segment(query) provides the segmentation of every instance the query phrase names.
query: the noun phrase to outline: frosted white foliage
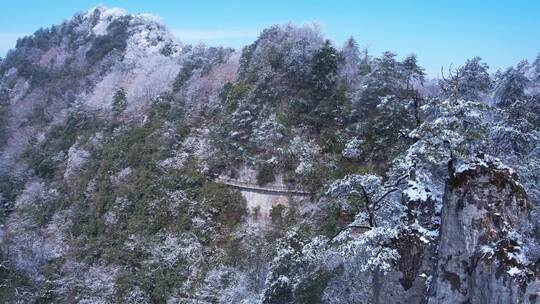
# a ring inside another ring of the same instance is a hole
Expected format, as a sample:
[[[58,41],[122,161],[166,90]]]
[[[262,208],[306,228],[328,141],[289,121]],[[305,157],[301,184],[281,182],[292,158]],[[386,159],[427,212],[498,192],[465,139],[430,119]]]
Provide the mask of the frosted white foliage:
[[[240,107],[232,113],[232,122],[235,127],[229,133],[232,138],[239,141],[244,141],[249,139],[251,135],[250,132],[256,124],[256,105],[247,104],[241,107]]]
[[[257,303],[259,295],[255,292],[256,290],[255,282],[245,273],[238,270],[232,267],[226,267],[222,266],[210,271],[209,272],[204,280],[204,287],[197,294],[199,299],[212,299],[214,303],[231,303],[246,304]]]
[[[103,220],[106,226],[113,226],[117,224],[118,223],[118,219],[115,211],[109,210],[103,216]]]
[[[36,204],[40,206],[48,204],[58,196],[58,191],[53,188],[48,188],[43,182],[35,181],[31,181],[26,184],[26,186],[24,190],[17,198],[15,205],[16,208],[21,209],[28,207],[35,207]]]
[[[351,36],[345,43],[343,47],[340,52],[344,62],[340,65],[339,72],[340,78],[342,78],[348,86],[353,87],[358,80],[360,71],[360,62],[361,64],[360,53],[356,42]]]
[[[310,242],[305,245],[302,249],[301,253],[304,258],[308,260],[315,261],[321,260],[326,256],[326,252],[329,248],[329,241],[327,237],[321,236],[316,236],[310,240]]]
[[[307,24],[299,27],[290,24],[282,26],[275,26],[262,33],[256,43],[256,47],[252,54],[254,59],[250,64],[250,73],[264,74],[268,72],[266,68],[270,66],[269,61],[277,54],[285,54],[284,63],[291,75],[296,78],[304,77],[308,77],[311,70],[311,68],[308,62],[323,43],[323,37],[319,30],[319,27],[315,24]]]
[[[189,154],[183,151],[177,151],[174,156],[171,157],[158,162],[159,166],[165,169],[172,169],[179,170],[183,169],[186,162],[188,158]]]
[[[59,256],[59,244],[52,243],[59,240],[54,239],[50,240],[47,234],[35,229],[34,222],[29,218],[17,214],[9,219],[5,224],[8,227],[0,230],[0,240],[3,252],[11,253],[6,258],[15,269],[28,275],[36,281],[42,279],[39,269],[48,261]],[[52,234],[52,238],[56,237]]]
[[[87,162],[90,154],[87,150],[82,149],[76,145],[73,145],[68,151],[66,169],[64,175],[64,179],[69,179],[75,176]]]
[[[276,114],[271,114],[268,118],[261,123],[259,125],[253,132],[253,136],[252,140],[256,146],[266,150],[271,150],[277,142],[283,138],[284,126],[279,123],[276,118]]]
[[[203,258],[201,245],[192,234],[184,234],[177,236],[169,234],[159,234],[155,237],[158,241],[153,245],[149,246],[148,250],[149,250],[155,262],[163,263],[172,266],[180,262],[185,262],[187,267],[190,268],[194,267],[196,263],[201,262]]]
[[[168,233],[159,233],[148,239],[135,235],[130,236],[124,245],[127,251],[142,250],[149,254],[151,257],[144,262],[153,265],[159,265],[169,267],[173,267],[181,263],[186,266],[184,268],[191,272],[197,271],[203,259],[203,249],[196,236],[190,233],[183,233],[179,235],[175,235]]]
[[[355,221],[352,225],[365,224],[358,221],[368,220],[370,226],[391,226],[399,224],[405,208],[399,201],[395,194],[400,190],[397,185],[387,184],[383,183],[382,177],[372,174],[366,174],[362,175],[352,174],[334,182],[329,187],[325,194],[334,197],[351,200],[361,200],[363,209],[356,217]]]
[[[65,255],[69,252],[69,248],[70,230],[73,223],[73,217],[72,212],[70,209],[61,211],[55,213],[45,229],[44,234],[46,238],[48,245],[51,251],[51,256],[56,258]]]
[[[97,83],[95,88],[85,99],[90,108],[109,109],[111,100],[114,93],[119,87],[123,87],[127,92],[128,106],[128,112],[137,112],[148,105],[150,101],[161,93],[169,89],[179,69],[178,51],[181,47],[172,34],[167,30],[158,17],[147,14],[140,15],[129,15],[128,35],[126,48],[121,61],[117,61],[107,74]],[[109,24],[119,17],[128,16],[124,10],[99,6],[82,17],[85,18],[80,30],[84,31],[84,26],[91,21],[94,13],[99,14],[99,19],[93,30],[97,36],[104,35]],[[167,47],[173,50],[171,54],[166,55],[161,51]]]
[[[448,173],[447,164],[452,155],[461,157],[467,155],[474,155],[482,145],[481,135],[486,134],[489,129],[490,118],[487,113],[489,106],[480,103],[460,100],[454,101],[446,100],[442,102],[427,103],[423,109],[429,119],[409,134],[409,137],[417,139],[403,155],[394,160],[392,169],[390,171],[390,176],[398,176],[413,169],[414,176],[409,182],[409,187],[403,191],[410,200],[418,199],[424,201],[428,198],[432,198],[438,206],[442,205],[442,195],[444,191],[445,179]]]
[[[184,88],[180,93],[190,107],[194,116],[205,113],[207,111],[218,109],[221,104],[219,96],[222,87],[227,83],[231,83],[235,81],[237,77],[238,61],[238,54],[232,53],[225,62],[216,65],[207,73],[203,74],[197,70],[193,74],[184,86]]]
[[[123,183],[127,182],[129,177],[133,171],[132,168],[128,167],[126,167],[111,177],[111,180],[114,185],[120,185]]]
[[[358,160],[361,155],[361,145],[364,141],[357,139],[359,138],[353,138],[353,139],[347,142],[345,147],[342,152],[342,156],[348,159],[353,160]]]
[[[327,194],[338,195],[362,195],[361,188],[364,188],[366,192],[371,194],[375,196],[382,196],[383,192],[383,188],[382,177],[372,174],[358,175],[354,174],[347,176],[343,179],[336,181],[330,185],[329,189],[327,190]]]
[[[106,8],[102,6],[97,6],[97,7],[90,9],[85,16],[85,17],[89,18],[90,17],[97,12],[99,12],[99,18],[96,25],[92,28],[94,35],[98,36],[107,34],[107,28],[113,19],[127,15],[126,10],[119,8]]]
[[[194,133],[196,133],[195,135],[191,135],[185,139],[182,145],[182,149],[185,151],[194,153],[197,156],[203,156],[209,153],[210,148],[208,140],[209,129],[196,129]]]
[[[302,175],[308,174],[314,169],[314,165],[316,161],[316,157],[320,154],[320,147],[314,143],[303,140],[300,136],[295,136],[291,141],[289,145],[289,152],[295,157],[299,160],[299,164],[295,170],[297,174]]]
[[[399,257],[397,250],[392,247],[392,240],[396,238],[402,226],[401,221],[405,208],[393,194],[399,191],[398,186],[385,184],[380,176],[369,174],[363,175],[350,175],[331,184],[326,194],[340,198],[361,199],[364,207],[355,217],[354,221],[337,235],[333,240],[340,242],[337,252],[350,261],[356,270],[361,272],[377,270],[384,272],[389,271]],[[360,233],[355,232],[354,227],[364,227],[364,231]]]
[[[467,276],[494,278],[493,274],[468,273],[461,262],[455,272],[443,252],[454,246],[438,246],[464,232],[440,219],[457,219],[445,212],[443,195],[450,172],[458,174],[494,166],[517,175],[525,190],[517,199],[495,207],[490,200],[475,204],[478,195],[498,193],[475,192],[463,209],[459,224],[478,223],[471,228],[472,242],[488,228],[488,243],[477,246],[479,262],[504,263],[497,273],[506,277],[483,284],[498,292],[517,281],[534,279],[534,261],[538,261],[540,247],[530,236],[538,233],[540,162],[537,95],[540,91],[540,58],[494,77],[497,83],[495,91],[476,93],[475,80],[445,101],[438,90],[424,88],[412,101],[408,89],[418,85],[404,63],[397,62],[391,52],[370,60],[367,51],[360,55],[356,42],[350,38],[340,51],[337,66],[313,58],[325,41],[317,26],[276,25],[268,29],[242,51],[202,45],[183,47],[157,17],[148,14],[130,15],[125,10],[100,6],[20,42],[18,49],[1,61],[0,98],[7,104],[7,141],[0,154],[1,189],[0,206],[0,253],[11,271],[25,280],[13,280],[15,292],[29,295],[24,302],[50,291],[56,302],[97,303],[147,303],[164,300],[168,303],[270,303],[319,301],[323,303],[367,303],[425,299],[443,289],[436,270],[447,269],[463,283],[456,294],[466,289]],[[275,186],[313,188],[317,181],[330,182],[312,196],[265,194],[240,188],[249,215],[259,211],[258,225],[251,218],[232,224],[218,216],[222,211],[204,191],[209,184],[198,177],[229,176],[254,185],[258,165],[274,169]],[[115,140],[129,134],[122,146],[138,147],[134,140],[157,139],[151,152],[151,164],[137,164],[141,159],[118,151]],[[311,125],[334,99],[352,112],[348,119],[327,125]],[[343,137],[344,149],[337,154],[321,149],[325,127]],[[368,174],[342,175],[363,158],[372,160],[375,168]],[[112,97],[120,88],[126,91],[126,109],[111,116]],[[378,162],[387,133],[401,135],[384,158],[392,163]],[[287,207],[281,219],[263,223],[276,203]],[[310,85],[324,75],[337,76],[324,89]],[[496,175],[485,175],[479,183],[496,181],[498,186],[504,185]],[[493,100],[477,102],[458,99],[459,95],[474,99],[493,96]],[[155,177],[150,189],[136,188]],[[374,118],[373,135],[364,118]],[[456,194],[464,194],[470,185],[463,184]],[[100,156],[112,156],[114,162],[103,162]],[[65,144],[76,138],[75,144],[66,150]],[[187,162],[196,172],[184,172]],[[500,190],[515,192],[514,185]],[[62,137],[62,130],[76,132]]]
[[[160,54],[134,54],[137,53],[147,52],[140,49],[146,46],[140,46],[128,45],[126,52],[125,60],[121,63],[116,63],[122,66],[114,69],[103,78],[96,86],[88,100],[88,105],[93,108],[102,109],[109,109],[112,97],[119,87],[123,87],[127,92],[128,107],[126,111],[130,112],[140,110],[151,102],[151,100],[170,88],[178,69],[178,65],[172,58],[166,57]]]
[[[179,190],[175,190],[177,191],[172,191],[167,193],[168,199],[168,210],[173,216],[177,216],[178,214],[178,208],[183,204],[188,204],[193,203],[188,200],[187,195],[185,191]]]
[[[151,299],[149,295],[142,290],[139,286],[132,286],[124,299],[126,304],[151,303]]]
[[[398,229],[387,227],[377,227],[366,232],[344,243],[338,248],[338,252],[349,259],[353,259],[360,272],[378,270],[384,272],[391,270],[397,260],[400,256],[397,251],[397,250],[390,247],[392,241],[398,234]]]
[[[306,175],[312,172],[315,168],[313,163],[308,160],[302,159],[301,161],[295,170],[295,173],[299,175]]]
[[[117,267],[95,264],[91,266],[87,266],[73,261],[68,261],[63,267],[67,275],[62,277],[56,282],[58,286],[56,293],[67,296],[76,289],[78,293],[77,303],[93,304],[110,303],[110,299],[115,291],[115,281],[119,268]]]

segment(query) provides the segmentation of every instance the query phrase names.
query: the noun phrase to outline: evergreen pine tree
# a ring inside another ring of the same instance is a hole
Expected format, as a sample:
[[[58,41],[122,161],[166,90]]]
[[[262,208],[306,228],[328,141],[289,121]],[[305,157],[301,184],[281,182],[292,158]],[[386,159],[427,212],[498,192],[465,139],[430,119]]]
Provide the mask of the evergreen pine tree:
[[[112,111],[114,116],[118,116],[119,115],[127,108],[127,94],[124,88],[121,88],[117,90],[113,96],[112,105]]]

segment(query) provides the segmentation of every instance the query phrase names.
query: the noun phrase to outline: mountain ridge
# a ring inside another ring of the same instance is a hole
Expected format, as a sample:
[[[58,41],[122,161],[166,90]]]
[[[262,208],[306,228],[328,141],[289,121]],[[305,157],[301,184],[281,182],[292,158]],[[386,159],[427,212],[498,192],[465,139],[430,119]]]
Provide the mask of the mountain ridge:
[[[539,302],[540,212],[540,58],[490,75],[482,59],[474,57],[439,80],[438,87],[424,85],[426,76],[413,54],[400,60],[390,51],[376,57],[359,49],[353,37],[338,48],[313,26],[275,25],[263,30],[256,40],[239,51],[224,47],[191,46],[178,43],[157,17],[98,6],[55,26],[21,39],[0,63],[0,297],[7,302],[146,303],[422,303],[468,302],[531,303]],[[313,194],[307,197],[260,195],[255,197],[218,182],[217,177],[239,183],[249,181],[261,187],[276,185]]]

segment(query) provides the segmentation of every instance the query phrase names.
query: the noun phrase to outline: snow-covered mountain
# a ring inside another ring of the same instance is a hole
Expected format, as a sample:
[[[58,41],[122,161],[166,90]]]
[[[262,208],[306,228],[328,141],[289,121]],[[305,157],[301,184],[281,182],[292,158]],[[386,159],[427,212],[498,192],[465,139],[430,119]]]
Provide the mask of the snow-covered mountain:
[[[427,80],[414,55],[399,59],[389,51],[377,57],[359,49],[353,38],[338,48],[314,26],[278,25],[267,27],[253,43],[241,49],[185,45],[175,39],[158,17],[99,6],[20,40],[0,63],[0,299],[7,303],[517,303],[539,303],[540,286],[540,58],[490,75],[483,60],[474,57],[439,80]]]

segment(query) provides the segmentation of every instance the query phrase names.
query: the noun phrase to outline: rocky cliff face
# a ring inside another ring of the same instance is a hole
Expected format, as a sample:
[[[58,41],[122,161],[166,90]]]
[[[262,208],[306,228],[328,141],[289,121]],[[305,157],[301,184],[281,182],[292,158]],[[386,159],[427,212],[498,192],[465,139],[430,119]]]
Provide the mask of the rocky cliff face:
[[[519,182],[516,174],[510,169],[488,160],[480,159],[476,162],[461,165],[452,170],[447,184],[441,218],[441,228],[439,246],[437,252],[437,266],[429,299],[429,303],[534,303],[538,302],[539,284],[539,275],[538,263],[531,262],[531,252],[527,252],[523,245],[535,241],[530,238],[531,227],[530,222],[531,205],[523,187]]]
[[[419,200],[409,201],[408,212],[414,213],[413,224],[393,238],[388,247],[395,249],[399,256],[395,261],[395,266],[384,272],[376,271],[362,274],[358,288],[350,286],[347,281],[347,270],[335,269],[343,273],[331,280],[326,290],[339,303],[349,302],[360,303],[537,303],[540,290],[538,252],[529,246],[535,243],[530,219],[531,201],[514,171],[489,157],[481,155],[478,159],[465,163],[449,164],[449,176],[447,180],[442,205],[440,225],[436,223],[439,233],[438,237],[431,239],[417,227],[433,225],[428,219],[432,218],[432,209]],[[344,292],[336,286],[349,286]]]

